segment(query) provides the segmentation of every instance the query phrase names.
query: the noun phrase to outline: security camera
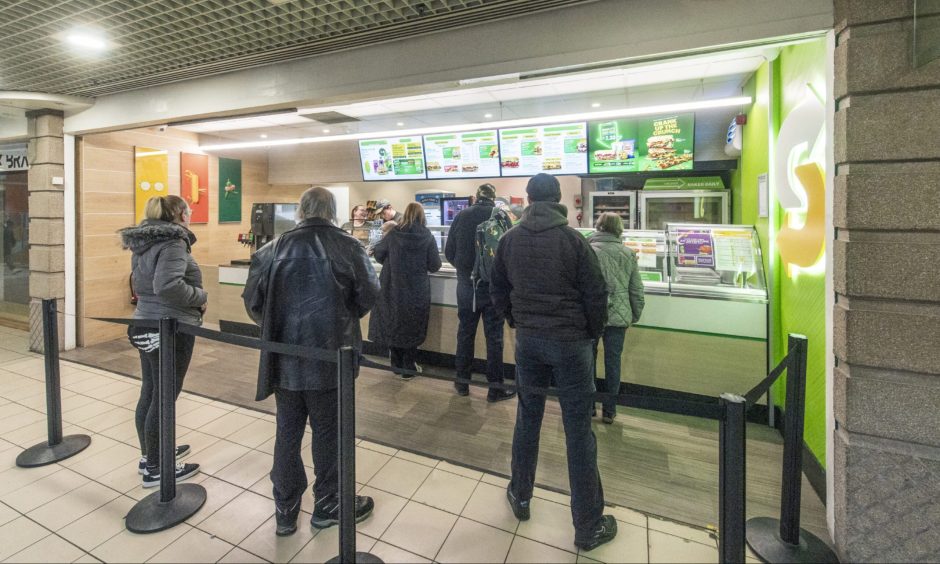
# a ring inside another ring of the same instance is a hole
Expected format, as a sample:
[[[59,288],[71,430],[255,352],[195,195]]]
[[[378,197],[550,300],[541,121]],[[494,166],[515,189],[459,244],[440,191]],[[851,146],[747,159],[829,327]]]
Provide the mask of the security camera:
[[[169,125],[162,125],[158,126],[158,131],[160,132],[164,132],[167,130],[168,126]]]

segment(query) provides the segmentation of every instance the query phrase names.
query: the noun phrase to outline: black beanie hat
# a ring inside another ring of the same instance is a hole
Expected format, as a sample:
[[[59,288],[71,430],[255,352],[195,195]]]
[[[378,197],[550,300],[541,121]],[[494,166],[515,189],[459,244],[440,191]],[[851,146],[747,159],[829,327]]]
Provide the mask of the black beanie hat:
[[[560,202],[561,198],[561,193],[559,181],[554,176],[544,173],[539,173],[532,177],[528,182],[526,191],[530,201],[543,201]]]

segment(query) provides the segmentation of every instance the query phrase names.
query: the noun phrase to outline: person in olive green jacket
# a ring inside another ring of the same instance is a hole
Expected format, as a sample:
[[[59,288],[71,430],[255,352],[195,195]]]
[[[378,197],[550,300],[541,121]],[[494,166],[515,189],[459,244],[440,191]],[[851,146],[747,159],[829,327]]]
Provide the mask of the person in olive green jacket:
[[[595,225],[596,232],[589,237],[589,241],[598,258],[601,270],[608,288],[608,310],[607,323],[602,337],[604,346],[605,381],[607,391],[618,393],[621,379],[621,357],[627,328],[639,320],[644,307],[644,287],[640,277],[636,255],[633,250],[623,246],[621,239],[623,225],[620,217],[613,213],[604,213],[599,216]],[[604,401],[602,414],[604,423],[610,424],[616,416],[616,402],[612,399]],[[593,350],[597,358],[597,341]]]

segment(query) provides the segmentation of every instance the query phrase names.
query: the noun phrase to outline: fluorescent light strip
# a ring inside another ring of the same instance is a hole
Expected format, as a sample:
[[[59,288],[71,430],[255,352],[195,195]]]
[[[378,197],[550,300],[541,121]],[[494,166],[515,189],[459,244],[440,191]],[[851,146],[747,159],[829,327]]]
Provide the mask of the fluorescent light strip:
[[[742,106],[750,104],[752,100],[749,96],[742,96],[703,101],[620,109],[519,119],[423,128],[404,131],[396,130],[314,137],[204,145],[199,148],[204,151],[212,151],[283,146],[334,141],[366,139],[457,132],[478,129],[508,128],[550,124],[573,121],[590,121],[662,113],[672,113],[735,106]]]

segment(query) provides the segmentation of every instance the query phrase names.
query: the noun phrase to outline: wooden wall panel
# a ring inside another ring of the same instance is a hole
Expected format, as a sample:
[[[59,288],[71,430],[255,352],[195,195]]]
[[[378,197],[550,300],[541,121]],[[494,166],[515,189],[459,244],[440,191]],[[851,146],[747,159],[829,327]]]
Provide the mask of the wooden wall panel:
[[[78,202],[78,284],[79,346],[86,346],[121,337],[125,334],[125,327],[88,320],[92,317],[129,317],[134,312],[129,300],[130,253],[121,248],[117,231],[134,223],[134,146],[143,146],[168,150],[168,193],[178,195],[180,190],[180,152],[200,153],[197,134],[172,129],[162,132],[149,128],[84,136],[78,154],[79,177]],[[242,222],[218,224],[218,155],[210,155],[209,195],[210,199],[209,222],[191,226],[198,240],[192,254],[203,267],[204,282],[210,293],[210,308],[217,311],[209,319],[218,319],[217,278],[217,265],[250,256],[248,249],[237,243],[237,234],[249,231],[250,208],[252,203],[264,201],[285,202],[296,201],[304,186],[284,186],[273,188],[268,185],[267,157],[262,155],[231,155],[241,159],[243,168]]]

